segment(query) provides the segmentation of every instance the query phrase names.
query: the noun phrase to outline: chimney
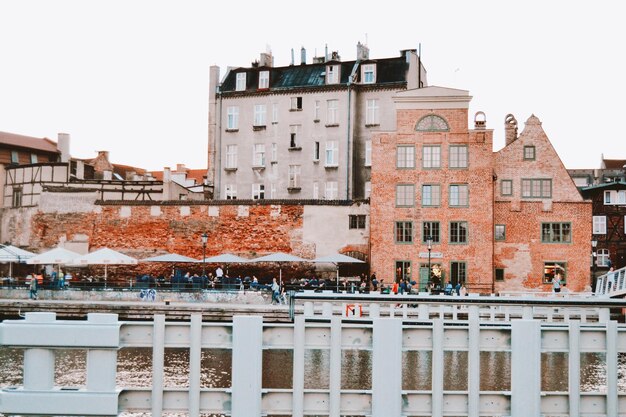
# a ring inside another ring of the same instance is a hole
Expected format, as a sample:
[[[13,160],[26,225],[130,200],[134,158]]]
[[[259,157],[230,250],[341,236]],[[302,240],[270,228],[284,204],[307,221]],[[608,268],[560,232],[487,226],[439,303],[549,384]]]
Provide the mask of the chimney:
[[[357,45],[357,60],[360,61],[368,60],[369,58],[369,48],[365,45],[358,42]]]
[[[177,164],[176,167],[176,172],[186,172],[188,171],[185,165],[186,164]]]
[[[325,48],[325,53],[324,57],[325,61],[324,62],[328,61],[329,57],[328,52],[328,46],[326,43]]]
[[[70,135],[66,133],[58,133],[57,149],[61,152],[61,162],[68,162],[70,158]]]
[[[333,51],[331,55],[331,60],[336,61],[341,61],[340,55],[339,55],[338,51]]]
[[[272,52],[264,52],[260,54],[259,66],[262,67],[273,67],[273,57],[271,53]]]
[[[474,122],[475,124],[474,128],[477,130],[485,130],[486,126],[486,116],[484,112],[480,111],[475,114]]]
[[[294,64],[295,57],[294,56],[294,50],[292,47],[291,52],[291,64],[289,65],[293,66]]]
[[[171,172],[169,167],[164,167],[163,172],[163,181],[164,183],[168,183],[171,182]]]
[[[112,171],[110,170],[104,170],[103,173],[103,180],[108,180],[108,181],[112,180]]]
[[[303,47],[301,47],[301,65],[305,65],[306,63],[306,49]]]
[[[517,121],[512,114],[508,114],[505,118],[505,146],[507,146],[514,142],[517,138],[517,129],[518,131]]]

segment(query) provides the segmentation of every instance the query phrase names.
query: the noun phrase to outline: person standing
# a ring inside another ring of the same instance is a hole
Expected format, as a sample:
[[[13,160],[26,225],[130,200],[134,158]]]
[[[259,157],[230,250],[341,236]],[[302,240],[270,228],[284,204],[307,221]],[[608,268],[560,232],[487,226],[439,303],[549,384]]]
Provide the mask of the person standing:
[[[552,280],[553,290],[554,293],[560,293],[561,289],[561,282],[560,273],[557,272],[554,276]]]
[[[271,285],[272,297],[272,303],[273,305],[275,300],[277,304],[280,304],[280,287],[277,282],[275,277],[274,279],[273,277],[273,281]]]
[[[222,281],[223,277],[223,268],[222,270],[221,266],[218,266],[215,272],[216,275],[216,279],[220,282]]]
[[[29,287],[29,298],[35,300],[37,300],[38,296],[37,291],[38,293],[38,287],[37,276],[35,276],[37,275],[31,276]]]

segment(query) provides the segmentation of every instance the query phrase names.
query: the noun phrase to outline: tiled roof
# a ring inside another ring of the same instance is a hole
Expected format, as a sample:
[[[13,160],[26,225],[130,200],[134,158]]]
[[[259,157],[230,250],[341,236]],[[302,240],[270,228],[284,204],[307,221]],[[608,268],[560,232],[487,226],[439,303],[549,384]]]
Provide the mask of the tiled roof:
[[[623,169],[626,165],[626,160],[625,160],[604,159],[603,158],[603,162],[606,169],[614,169],[618,170]]]
[[[236,73],[246,72],[246,93],[252,93],[265,90],[258,90],[258,76],[260,71],[270,71],[269,91],[295,88],[318,87],[327,86],[325,79],[326,66],[334,63],[341,66],[340,81],[338,85],[346,85],[356,61],[339,62],[334,60],[325,63],[285,66],[287,67],[267,67],[237,68],[230,71],[221,86],[221,93],[234,93],[236,84]],[[406,82],[406,73],[409,65],[403,56],[376,60],[368,60],[367,63],[377,63],[376,78],[376,85],[402,82]],[[360,80],[360,71],[357,71],[357,80]]]
[[[204,178],[207,174],[207,169],[187,169],[186,171],[187,179],[194,179],[197,185],[204,184]],[[155,178],[159,181],[163,181],[163,171],[150,171],[149,173]]]
[[[5,132],[0,132],[0,145],[4,145],[12,147],[18,147],[37,150],[54,153],[61,153],[57,148],[57,144],[48,138],[38,138],[21,135]]]

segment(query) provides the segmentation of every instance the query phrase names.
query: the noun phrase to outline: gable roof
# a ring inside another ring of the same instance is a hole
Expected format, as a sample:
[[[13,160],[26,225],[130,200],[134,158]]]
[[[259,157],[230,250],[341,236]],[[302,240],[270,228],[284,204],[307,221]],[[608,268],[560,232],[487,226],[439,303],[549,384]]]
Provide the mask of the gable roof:
[[[0,132],[0,144],[12,147],[18,147],[28,149],[30,149],[59,154],[60,152],[57,148],[57,143],[47,138],[39,138],[4,132]]]

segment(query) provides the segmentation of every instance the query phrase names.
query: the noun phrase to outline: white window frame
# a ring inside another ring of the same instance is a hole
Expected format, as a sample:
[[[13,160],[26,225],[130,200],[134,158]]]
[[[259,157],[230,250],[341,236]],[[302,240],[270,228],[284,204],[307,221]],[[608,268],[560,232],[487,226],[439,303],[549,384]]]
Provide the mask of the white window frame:
[[[253,167],[265,167],[265,144],[254,144],[253,147]]]
[[[374,64],[366,64],[362,66],[362,83],[365,84],[372,84],[376,83],[376,65]]]
[[[469,150],[467,145],[451,145],[449,149],[449,168],[468,168]]]
[[[365,165],[366,167],[370,167],[372,163],[372,143],[371,139],[367,139],[365,142]]]
[[[333,100],[327,100],[327,125],[336,125],[339,123],[338,110],[339,105],[338,107],[339,100],[335,99],[331,99]]]
[[[324,198],[327,200],[336,200],[338,197],[338,182],[336,181],[329,181],[325,183],[325,191]]]
[[[265,126],[266,124],[266,113],[267,109],[265,104],[255,104],[254,107],[254,126]]]
[[[366,181],[364,185],[364,198],[370,198],[371,194],[371,181]]]
[[[441,188],[440,184],[422,184],[422,207],[439,207],[441,203]]]
[[[592,233],[595,234],[601,234],[605,235],[607,233],[607,229],[606,216],[602,215],[598,215],[600,216],[593,216],[593,229]]]
[[[19,162],[19,155],[18,151],[11,151],[11,163],[14,164],[18,164]]]
[[[379,99],[366,99],[366,118],[365,122],[366,126],[376,126],[380,124],[379,103]]]
[[[468,184],[450,184],[449,189],[449,207],[469,207],[469,188]]]
[[[301,111],[303,108],[303,97],[301,96],[295,96],[290,98],[290,109],[293,111]]]
[[[337,167],[339,158],[338,155],[339,150],[338,149],[338,141],[327,141],[325,148],[325,167]]]
[[[259,83],[258,88],[261,89],[268,89],[269,87],[269,75],[270,75],[268,70],[264,70],[259,72]]]
[[[404,168],[411,169],[415,168],[415,146],[411,145],[398,145],[396,151],[396,168]]]
[[[300,188],[301,166],[299,165],[289,165],[288,178],[288,187],[291,188]]]
[[[436,169],[441,168],[441,145],[425,145],[423,148],[423,168],[432,169]]]
[[[235,184],[225,184],[225,192],[224,190],[226,200],[235,199],[237,199],[237,185]]]
[[[235,130],[239,128],[238,121],[239,123],[239,107],[237,106],[231,106],[227,107],[227,129],[230,130]]]
[[[327,65],[326,68],[326,84],[335,84],[339,83],[339,72],[340,66],[335,64],[333,65]]]
[[[33,153],[31,153],[30,156],[30,163],[33,164],[39,163],[38,162],[38,158],[37,154]]]
[[[604,205],[626,205],[626,190],[608,190],[604,192]]]
[[[598,268],[599,267],[608,267],[609,265],[610,255],[610,251],[607,249],[598,249],[596,254],[597,256],[596,260]]]
[[[319,140],[314,142],[313,157],[313,161],[319,161],[320,159],[320,150],[321,148]]]
[[[396,184],[396,192],[395,203],[396,207],[413,207],[415,204],[415,184]]]
[[[235,90],[238,91],[245,91],[246,89],[246,74],[245,72],[241,72],[236,74],[236,86]]]
[[[252,199],[255,200],[260,200],[265,199],[265,188],[264,184],[257,183],[253,183],[255,184],[252,184]]]
[[[315,100],[314,105],[314,121],[319,121],[320,119],[320,102],[319,100]]]
[[[227,145],[226,148],[226,168],[230,169],[234,169],[237,168],[237,162],[238,164],[237,157],[237,145]]]

